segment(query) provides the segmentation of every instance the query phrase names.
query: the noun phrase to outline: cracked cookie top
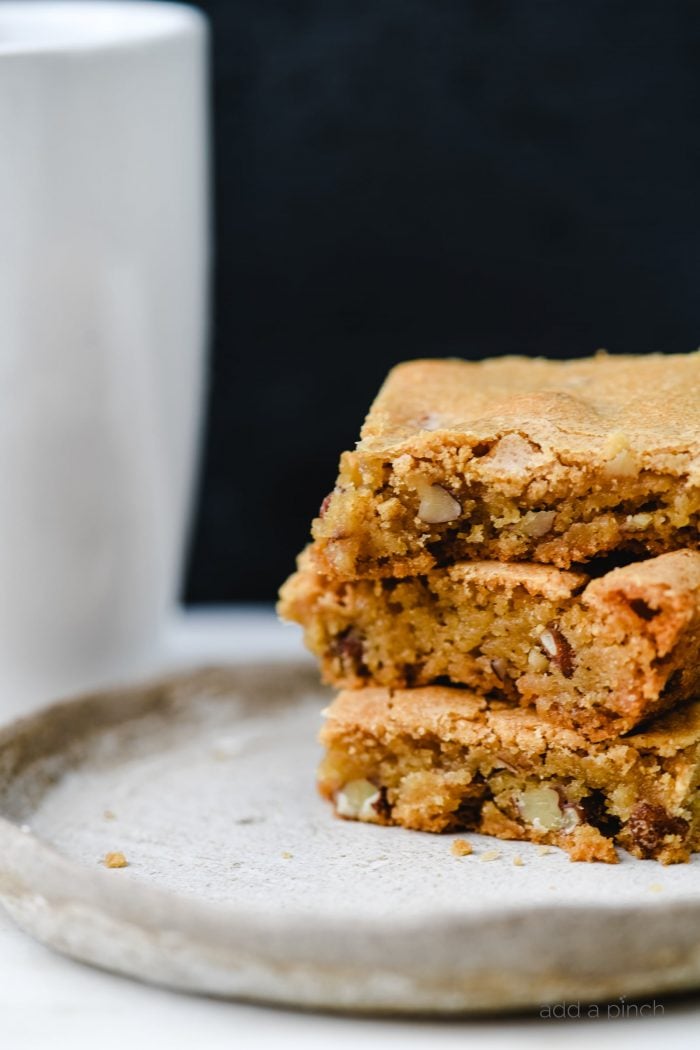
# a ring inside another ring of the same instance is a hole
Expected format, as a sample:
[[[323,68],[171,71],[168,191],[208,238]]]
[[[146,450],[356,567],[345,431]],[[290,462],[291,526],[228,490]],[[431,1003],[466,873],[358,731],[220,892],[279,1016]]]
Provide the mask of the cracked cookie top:
[[[467,438],[474,446],[474,455],[491,460],[491,468],[500,472],[519,471],[540,455],[593,453],[608,462],[618,459],[618,470],[634,469],[634,454],[689,451],[700,455],[700,351],[687,354],[611,355],[601,352],[590,358],[560,361],[510,356],[476,362],[430,359],[405,362],[392,369],[371,409],[362,430],[358,451],[395,453],[402,447],[431,446],[439,435],[440,442]]]

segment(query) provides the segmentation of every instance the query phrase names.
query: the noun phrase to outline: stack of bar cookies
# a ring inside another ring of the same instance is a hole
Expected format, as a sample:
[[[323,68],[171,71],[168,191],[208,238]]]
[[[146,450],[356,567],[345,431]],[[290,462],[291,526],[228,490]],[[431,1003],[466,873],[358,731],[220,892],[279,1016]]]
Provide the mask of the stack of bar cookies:
[[[313,540],[281,592],[280,614],[304,627],[307,645],[318,656],[325,680],[342,690],[326,712],[319,786],[340,816],[425,831],[466,830],[563,847],[574,860],[616,861],[618,845],[636,857],[685,862],[700,842],[700,355],[609,356],[601,353],[590,359],[560,362],[515,358],[473,362],[428,360],[405,363],[392,370],[369,413],[356,449],[342,456],[337,484],[313,525]]]

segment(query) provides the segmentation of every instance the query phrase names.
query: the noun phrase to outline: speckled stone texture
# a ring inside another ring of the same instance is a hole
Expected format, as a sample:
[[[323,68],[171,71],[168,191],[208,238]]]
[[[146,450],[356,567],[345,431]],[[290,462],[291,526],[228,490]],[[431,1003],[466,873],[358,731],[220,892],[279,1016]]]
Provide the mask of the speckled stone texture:
[[[558,850],[544,856],[536,847],[470,835],[472,856],[454,857],[451,835],[429,835],[338,821],[317,795],[312,774],[320,754],[314,741],[326,696],[307,667],[281,663],[184,674],[162,683],[80,699],[48,710],[0,734],[0,897],[22,927],[65,954],[142,979],[198,992],[344,1010],[447,1013],[533,1007],[552,1001],[652,994],[700,985],[700,897],[697,859],[673,869],[623,856],[619,866],[573,865]],[[129,866],[108,871],[102,860],[109,851],[122,851]]]

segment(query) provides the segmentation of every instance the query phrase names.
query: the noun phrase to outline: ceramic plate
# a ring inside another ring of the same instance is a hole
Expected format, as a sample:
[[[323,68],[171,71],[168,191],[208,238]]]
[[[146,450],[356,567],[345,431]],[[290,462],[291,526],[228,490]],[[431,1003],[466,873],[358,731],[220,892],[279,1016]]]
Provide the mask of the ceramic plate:
[[[339,821],[316,795],[314,784],[320,711],[328,699],[307,665],[278,663],[191,672],[147,685],[80,698],[58,705],[2,731],[0,741],[0,897],[19,925],[43,942],[75,958],[134,977],[194,992],[344,1010],[445,1013],[539,1006],[546,1002],[648,995],[700,985],[700,865],[665,867],[623,856],[619,866],[572,864],[564,854],[521,843],[500,843],[473,834],[474,855],[458,859],[450,853],[451,838]],[[129,862],[125,868],[106,869],[103,857],[119,850]]]

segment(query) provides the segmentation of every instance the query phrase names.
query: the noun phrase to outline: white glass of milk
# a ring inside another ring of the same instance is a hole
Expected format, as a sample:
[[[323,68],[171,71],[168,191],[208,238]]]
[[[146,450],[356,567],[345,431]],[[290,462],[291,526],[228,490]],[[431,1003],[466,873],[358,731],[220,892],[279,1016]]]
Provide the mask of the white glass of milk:
[[[25,702],[123,677],[148,660],[179,591],[200,431],[206,333],[208,245],[207,201],[206,22],[196,10],[175,4],[32,2],[0,3],[0,714]]]

